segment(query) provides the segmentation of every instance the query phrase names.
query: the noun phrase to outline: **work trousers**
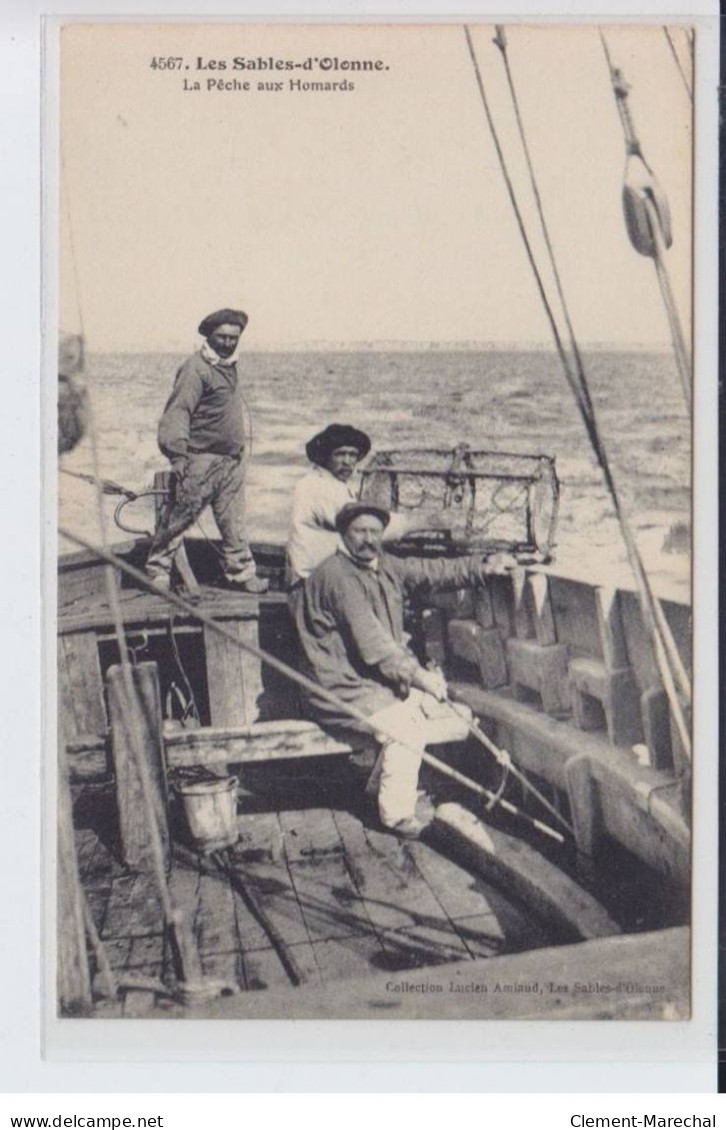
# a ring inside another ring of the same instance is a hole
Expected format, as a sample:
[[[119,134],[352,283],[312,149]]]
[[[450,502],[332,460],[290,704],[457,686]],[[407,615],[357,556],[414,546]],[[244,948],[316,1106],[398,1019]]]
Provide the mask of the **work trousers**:
[[[244,477],[244,463],[241,458],[225,455],[190,452],[184,477],[176,480],[176,494],[174,502],[153,538],[146,566],[148,576],[157,578],[170,575],[174,555],[181,544],[184,535],[208,504],[211,506],[222,541],[222,566],[226,579],[233,581],[244,582],[255,576],[256,568],[245,534]]]

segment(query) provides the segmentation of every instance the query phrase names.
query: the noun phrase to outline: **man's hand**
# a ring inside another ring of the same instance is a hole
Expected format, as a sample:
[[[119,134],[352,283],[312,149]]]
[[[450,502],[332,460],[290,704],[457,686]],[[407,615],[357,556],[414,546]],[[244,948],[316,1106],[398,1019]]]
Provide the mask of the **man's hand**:
[[[186,456],[178,455],[171,460],[171,468],[174,475],[178,481],[182,481],[186,474],[188,464],[188,460]]]
[[[431,695],[439,701],[444,702],[448,697],[448,690],[446,682],[443,675],[439,669],[429,670],[419,667],[412,681],[414,686],[423,691]]]

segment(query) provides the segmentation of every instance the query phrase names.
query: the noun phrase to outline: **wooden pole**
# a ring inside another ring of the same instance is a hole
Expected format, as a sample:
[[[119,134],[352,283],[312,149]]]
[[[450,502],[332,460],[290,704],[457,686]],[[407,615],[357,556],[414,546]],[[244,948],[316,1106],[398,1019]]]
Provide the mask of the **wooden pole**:
[[[59,1008],[62,1014],[81,1014],[89,1012],[92,1006],[91,981],[86,944],[82,894],[79,881],[73,829],[71,796],[64,761],[64,740],[61,727],[58,774],[58,842],[57,877],[57,988]]]
[[[131,869],[142,872],[152,872],[154,868],[149,820],[151,814],[145,799],[137,758],[143,756],[151,792],[151,809],[158,828],[166,872],[170,870],[170,842],[168,822],[168,796],[162,728],[161,697],[156,663],[146,662],[130,668],[134,691],[133,700],[128,703],[122,667],[118,665],[110,668],[107,675],[109,716],[111,732],[111,748],[115,774],[123,862]]]

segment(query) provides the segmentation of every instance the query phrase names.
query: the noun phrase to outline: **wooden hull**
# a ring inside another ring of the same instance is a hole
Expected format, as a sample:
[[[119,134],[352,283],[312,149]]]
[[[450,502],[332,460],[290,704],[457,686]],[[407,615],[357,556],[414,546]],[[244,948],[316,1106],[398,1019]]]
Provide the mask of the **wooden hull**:
[[[242,994],[210,1007],[215,1015],[429,1015],[686,1016],[688,935],[670,929],[687,921],[690,866],[687,773],[631,592],[600,589],[541,570],[493,580],[483,595],[444,595],[411,612],[411,626],[419,652],[443,664],[456,698],[469,705],[485,730],[540,787],[574,828],[574,843],[557,851],[535,835],[531,847],[510,838],[523,832],[495,811],[484,824],[461,792],[428,774],[423,783],[443,800],[427,843],[404,847],[376,829],[372,815],[326,795],[326,783],[343,774],[347,799],[353,787],[345,775],[349,749],[300,717],[296,691],[278,673],[182,613],[170,615],[164,599],[122,586],[121,599],[129,645],[139,660],[159,671],[161,761],[170,772],[193,767],[240,772],[244,792],[239,819],[242,838],[235,866],[261,891],[315,985],[335,985],[311,1001],[316,989],[294,989],[291,1014],[285,976],[272,950],[264,956],[229,884],[175,857],[170,887],[196,933],[205,973],[235,984]],[[148,878],[130,873],[123,840],[114,843],[116,783],[120,770],[109,713],[109,673],[119,656],[99,568],[77,554],[61,566],[59,625],[59,685],[66,763],[75,788],[80,867],[99,929],[122,979],[144,974],[174,985],[164,927]],[[357,1012],[352,991],[341,988],[392,964],[408,970],[445,963],[456,969],[454,984],[484,956],[505,963],[501,977],[543,982],[548,941],[591,948],[562,955],[581,983],[616,980],[629,988],[616,992],[582,989],[565,1000],[548,991],[527,1002],[524,988],[500,1003],[491,989],[431,989],[430,1000],[411,1000],[387,988]],[[241,643],[254,643],[295,667],[295,648],[283,592],[279,552],[264,546],[257,556],[273,588],[262,600],[227,592],[213,585],[210,549],[192,542],[189,556],[202,585],[200,608],[232,629]],[[664,974],[644,988],[635,965],[642,943],[625,944],[618,931],[662,930]],[[169,1015],[180,1007],[173,997],[136,988],[103,1009],[107,1015]],[[487,897],[505,890],[517,906],[503,915],[530,923],[504,946],[525,952],[504,958],[492,941],[494,921]],[[478,745],[437,748],[436,754],[495,788],[501,772]],[[663,608],[683,654],[690,649],[690,613],[686,606],[666,601]],[[173,718],[178,684],[186,684],[202,725],[183,726]],[[312,808],[297,808],[282,786],[293,765],[303,776]],[[90,817],[105,796],[105,824]],[[650,909],[638,911],[639,892],[648,889]],[[141,560],[139,546],[126,546],[128,559]],[[464,914],[443,905],[452,896]],[[604,912],[585,886],[609,907]]]

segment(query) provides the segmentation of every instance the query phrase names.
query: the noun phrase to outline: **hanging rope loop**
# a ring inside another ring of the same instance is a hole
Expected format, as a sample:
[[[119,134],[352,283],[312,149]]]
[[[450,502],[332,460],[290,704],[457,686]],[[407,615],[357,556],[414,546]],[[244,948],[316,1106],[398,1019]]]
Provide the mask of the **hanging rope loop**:
[[[626,163],[622,196],[626,229],[631,243],[636,251],[643,256],[655,258],[658,246],[651,222],[651,214],[655,212],[662,242],[666,249],[671,247],[673,240],[670,209],[667,198],[653,172],[640,155],[631,152]]]

